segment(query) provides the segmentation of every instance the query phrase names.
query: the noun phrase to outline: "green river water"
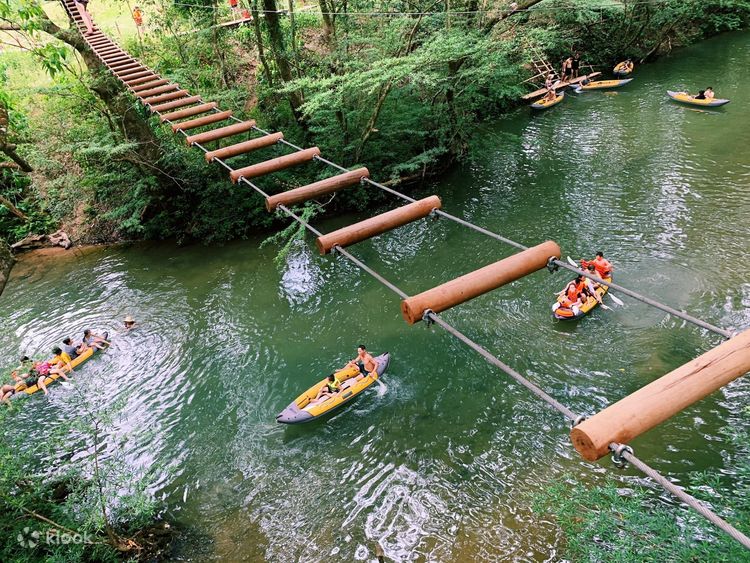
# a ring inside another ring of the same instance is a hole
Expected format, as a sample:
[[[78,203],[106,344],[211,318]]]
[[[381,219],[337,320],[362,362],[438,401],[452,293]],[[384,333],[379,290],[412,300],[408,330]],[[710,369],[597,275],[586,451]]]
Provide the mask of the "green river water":
[[[616,471],[609,460],[586,464],[570,446],[566,421],[439,328],[404,323],[396,295],[339,257],[319,257],[310,238],[296,247],[282,266],[274,265],[275,247],[258,248],[261,238],[214,248],[148,244],[73,252],[55,260],[28,259],[17,266],[0,302],[0,354],[41,354],[68,334],[91,328],[114,331],[128,312],[141,322],[136,333],[114,336],[112,349],[84,366],[75,376],[97,390],[100,404],[122,403],[106,448],[121,451],[131,469],[148,473],[153,493],[167,504],[167,518],[190,530],[173,555],[181,560],[278,561],[374,561],[373,542],[379,539],[390,560],[449,561],[555,560],[564,542],[556,523],[531,509],[533,494],[571,473],[593,484],[611,474],[629,484],[641,479],[635,470]],[[601,249],[615,265],[617,281],[720,326],[738,330],[750,327],[750,284],[745,262],[750,250],[750,132],[746,110],[750,105],[750,33],[727,34],[636,70],[634,82],[618,92],[571,94],[556,108],[534,115],[526,108],[483,129],[474,161],[416,195],[440,194],[446,210],[530,246],[551,238],[575,259]],[[553,295],[569,278],[567,271],[550,274],[545,270],[446,312],[443,317],[577,412],[593,413],[721,342],[721,338],[625,297],[626,307],[596,312],[575,324],[560,324],[551,318]],[[513,249],[447,221],[424,220],[351,248],[353,253],[411,295],[510,254]],[[634,441],[639,457],[682,484],[691,470],[726,475],[725,460],[733,454],[721,432],[749,402],[750,382],[740,379]],[[353,356],[360,341],[375,353],[389,351],[393,358],[387,375],[355,402],[328,419],[296,427],[277,425],[275,415],[312,382]],[[38,395],[28,400],[19,415],[20,427],[30,429],[71,416],[73,391],[56,385],[47,401]],[[669,101],[666,89],[698,89],[710,85],[733,102],[720,111],[696,111]],[[315,224],[325,232],[359,218],[352,216]]]

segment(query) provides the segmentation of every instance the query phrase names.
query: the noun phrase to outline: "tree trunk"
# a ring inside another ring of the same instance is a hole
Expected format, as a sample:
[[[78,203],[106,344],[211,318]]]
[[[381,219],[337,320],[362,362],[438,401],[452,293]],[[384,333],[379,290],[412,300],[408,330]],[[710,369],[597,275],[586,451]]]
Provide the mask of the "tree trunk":
[[[253,0],[251,10],[253,18],[253,24],[256,38],[259,57],[265,74],[270,87],[273,88],[274,84],[273,78],[266,60],[262,34],[260,26],[260,19],[257,4],[257,0]]]
[[[10,212],[18,218],[24,221],[28,222],[29,218],[21,211],[9,200],[1,195],[0,196],[0,204],[7,208]]]
[[[335,40],[335,21],[331,14],[331,4],[329,4],[328,0],[319,0],[319,5],[324,26],[324,37],[329,46],[332,45]]]
[[[283,82],[287,83],[293,80],[291,68],[289,62],[277,11],[275,0],[263,0],[263,5],[265,13],[265,18],[268,29],[271,42],[271,48]],[[295,118],[299,125],[306,131],[307,127],[300,108],[304,101],[302,94],[298,89],[289,93],[289,97],[290,105]]]

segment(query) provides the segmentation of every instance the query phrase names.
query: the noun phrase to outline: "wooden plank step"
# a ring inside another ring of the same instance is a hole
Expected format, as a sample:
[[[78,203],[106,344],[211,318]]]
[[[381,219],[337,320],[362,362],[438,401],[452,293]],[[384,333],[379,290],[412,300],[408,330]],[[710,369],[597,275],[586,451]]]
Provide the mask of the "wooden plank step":
[[[186,137],[186,141],[189,146],[195,144],[201,144],[217,140],[246,132],[252,130],[256,122],[252,120],[242,122],[229,125]],[[173,131],[178,127],[173,125]]]
[[[136,79],[129,80],[125,81],[129,87],[132,87],[144,84],[156,80],[161,79],[161,76],[155,73],[151,73],[151,75],[147,77],[143,77]]]
[[[160,116],[160,122],[171,121],[182,119],[210,111],[217,107],[217,102],[209,102],[193,107],[165,114]]]
[[[292,205],[310,200],[325,195],[332,193],[359,183],[365,178],[369,177],[369,173],[368,169],[363,167],[356,170],[347,172],[310,184],[267,197],[266,200],[266,207],[269,212],[274,210],[280,205]]]
[[[145,105],[152,105],[170,101],[189,96],[189,93],[185,90],[177,90],[177,91],[141,99]]]
[[[178,89],[179,89],[179,85],[175,83],[173,83],[160,86],[138,92],[137,97],[142,98],[146,98],[172,91]]]
[[[164,78],[151,81],[128,88],[134,94],[159,86],[164,85],[169,83],[169,79],[162,79]]]
[[[308,162],[314,159],[314,157],[319,155],[320,151],[318,147],[314,147],[252,165],[236,170],[230,172],[231,182],[236,183],[242,178],[248,179],[264,175]]]
[[[215,158],[222,160],[251,152],[255,150],[273,145],[277,143],[284,138],[283,133],[278,132],[254,139],[242,142],[212,151],[205,152],[205,158],[209,163]]]
[[[201,96],[192,96],[190,97],[184,98],[163,104],[155,106],[151,106],[150,109],[153,112],[160,112],[170,110],[181,107],[187,106],[201,101]]]
[[[233,115],[230,109],[229,111],[225,111],[217,112],[207,116],[197,118],[190,120],[172,124],[172,129],[175,133],[181,130],[183,131],[206,125],[208,125],[225,120]]]
[[[145,77],[154,74],[151,70],[144,70],[133,73],[127,73],[121,74],[115,73],[117,77],[126,82],[131,80]]]

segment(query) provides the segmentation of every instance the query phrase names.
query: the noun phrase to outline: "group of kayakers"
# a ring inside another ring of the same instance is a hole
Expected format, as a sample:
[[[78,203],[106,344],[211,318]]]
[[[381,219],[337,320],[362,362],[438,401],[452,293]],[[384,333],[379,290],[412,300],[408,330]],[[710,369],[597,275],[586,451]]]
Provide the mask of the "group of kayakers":
[[[7,384],[0,386],[0,401],[6,401],[14,394],[36,385],[47,395],[48,391],[45,382],[48,377],[56,375],[67,381],[66,373],[73,370],[72,361],[80,355],[86,352],[89,348],[102,349],[110,343],[106,341],[107,335],[98,335],[86,328],[81,341],[73,341],[69,336],[62,340],[62,347],[57,346],[52,349],[52,357],[45,360],[33,360],[24,355],[20,359],[20,364],[11,373],[12,384]]]
[[[86,328],[80,341],[67,337],[62,340],[60,346],[55,346],[52,350],[52,356],[45,360],[33,360],[25,355],[20,358],[20,364],[10,372],[11,384],[0,384],[0,402],[5,402],[14,394],[36,386],[46,394],[48,394],[46,383],[48,377],[55,375],[66,381],[70,379],[65,375],[73,370],[72,361],[90,349],[101,350],[110,345],[107,332],[101,335]],[[123,321],[124,327],[122,331],[127,333],[135,328],[136,324],[135,320],[131,315],[127,315]]]
[[[562,307],[568,308],[573,312],[574,316],[578,316],[580,312],[580,308],[591,296],[600,304],[602,304],[602,300],[597,290],[600,284],[589,278],[583,275],[578,275],[575,279],[568,283],[564,289],[557,294],[563,297],[557,301],[553,306],[553,312]],[[588,274],[597,276],[603,280],[611,278],[612,274],[612,265],[604,256],[602,252],[597,252],[595,258],[589,261],[581,259],[581,269]]]
[[[365,344],[360,344],[357,349],[357,356],[346,364],[343,369],[350,367],[356,367],[360,373],[352,379],[358,381],[377,369],[377,364],[374,358],[366,349]],[[328,377],[326,382],[319,391],[313,402],[327,399],[335,395],[341,391],[343,382],[339,380],[335,373],[331,373]]]

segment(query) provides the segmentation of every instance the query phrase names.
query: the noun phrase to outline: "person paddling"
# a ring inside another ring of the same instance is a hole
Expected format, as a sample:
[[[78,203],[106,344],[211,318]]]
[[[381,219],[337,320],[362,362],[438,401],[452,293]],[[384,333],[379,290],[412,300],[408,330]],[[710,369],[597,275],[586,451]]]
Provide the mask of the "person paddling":
[[[581,265],[585,268],[587,268],[589,264],[592,264],[596,270],[598,276],[603,279],[611,278],[613,268],[610,262],[604,258],[603,254],[600,250],[596,255],[595,260],[589,261],[581,258]]]

